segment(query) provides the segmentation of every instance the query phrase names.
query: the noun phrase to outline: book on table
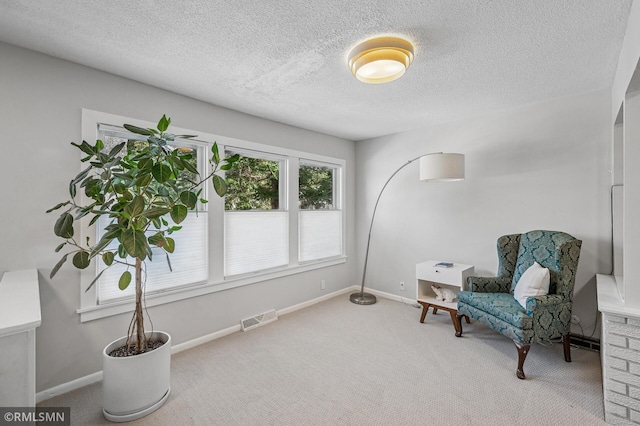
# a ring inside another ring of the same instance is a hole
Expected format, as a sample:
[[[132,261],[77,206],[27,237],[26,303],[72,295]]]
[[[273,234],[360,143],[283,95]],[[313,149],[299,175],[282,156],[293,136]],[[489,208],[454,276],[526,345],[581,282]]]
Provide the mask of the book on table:
[[[453,266],[453,263],[449,262],[440,262],[436,264],[435,263],[434,267],[441,267],[448,268]]]

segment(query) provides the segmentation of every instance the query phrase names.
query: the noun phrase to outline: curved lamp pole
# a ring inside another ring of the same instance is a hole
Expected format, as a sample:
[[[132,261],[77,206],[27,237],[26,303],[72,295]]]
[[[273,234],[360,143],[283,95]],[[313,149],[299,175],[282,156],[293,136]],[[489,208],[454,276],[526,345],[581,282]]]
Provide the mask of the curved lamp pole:
[[[368,305],[376,303],[376,297],[372,294],[364,292],[364,287],[373,225],[379,201],[385,189],[394,176],[404,168],[417,160],[422,159],[420,165],[420,180],[427,182],[439,182],[460,180],[464,180],[464,155],[460,154],[447,154],[440,152],[436,152],[419,156],[408,161],[399,167],[387,180],[383,186],[378,196],[375,204],[369,229],[361,287],[360,292],[351,294],[350,299],[352,303],[363,305]]]

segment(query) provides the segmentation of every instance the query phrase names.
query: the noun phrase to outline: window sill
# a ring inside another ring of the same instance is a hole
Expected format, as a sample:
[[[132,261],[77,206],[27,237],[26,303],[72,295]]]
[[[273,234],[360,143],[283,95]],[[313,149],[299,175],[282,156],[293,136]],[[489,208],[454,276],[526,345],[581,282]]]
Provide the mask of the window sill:
[[[345,263],[347,259],[345,256],[332,259],[308,263],[271,272],[264,272],[238,277],[231,277],[221,281],[198,284],[173,290],[166,291],[146,296],[146,306],[151,307],[216,292],[296,274]],[[131,300],[124,300],[107,304],[78,309],[76,313],[80,314],[80,321],[85,322],[129,312],[133,312],[135,303]]]

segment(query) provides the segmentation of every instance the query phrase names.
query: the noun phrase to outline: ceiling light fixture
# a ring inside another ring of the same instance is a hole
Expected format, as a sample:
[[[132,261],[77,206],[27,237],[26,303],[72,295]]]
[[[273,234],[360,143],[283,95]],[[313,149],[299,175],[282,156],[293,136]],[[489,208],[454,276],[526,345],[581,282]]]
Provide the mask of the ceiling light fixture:
[[[412,44],[407,40],[397,37],[377,37],[363,42],[354,47],[350,52],[348,58],[348,64],[351,71],[356,78],[364,83],[376,84],[389,82],[397,79],[403,75],[413,60],[414,56],[414,49]]]

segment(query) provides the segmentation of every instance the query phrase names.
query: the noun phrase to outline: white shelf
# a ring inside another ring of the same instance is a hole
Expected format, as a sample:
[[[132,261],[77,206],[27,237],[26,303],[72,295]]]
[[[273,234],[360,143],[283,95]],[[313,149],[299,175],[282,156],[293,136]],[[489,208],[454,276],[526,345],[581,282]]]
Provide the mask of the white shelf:
[[[418,297],[416,301],[429,303],[431,305],[437,305],[443,307],[445,307],[451,309],[457,309],[457,301],[451,302],[440,301],[435,298],[435,295],[431,296],[426,296]]]

